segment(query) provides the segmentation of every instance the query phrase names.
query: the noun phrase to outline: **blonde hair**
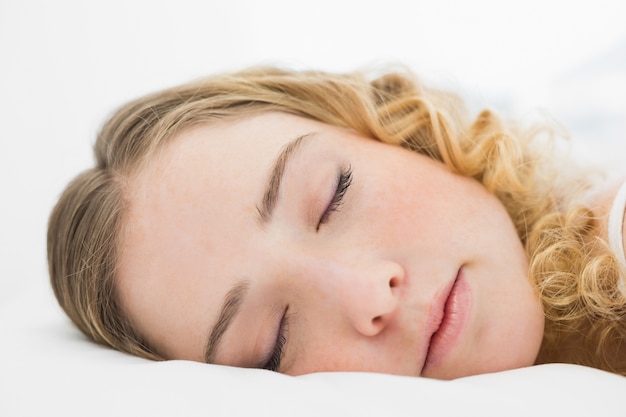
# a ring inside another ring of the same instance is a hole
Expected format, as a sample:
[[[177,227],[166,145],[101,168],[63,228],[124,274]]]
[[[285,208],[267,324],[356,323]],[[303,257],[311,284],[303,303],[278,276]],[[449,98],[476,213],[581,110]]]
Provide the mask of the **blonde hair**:
[[[93,340],[120,350],[151,359],[163,359],[137,332],[121,308],[116,297],[115,275],[120,232],[129,198],[125,191],[125,181],[165,142],[182,130],[194,125],[254,112],[277,110],[315,119],[328,124],[345,127],[386,143],[402,146],[440,161],[461,175],[475,178],[499,198],[507,210],[530,257],[530,277],[543,303],[546,314],[546,331],[538,362],[568,361],[624,373],[623,363],[611,356],[620,352],[613,347],[626,336],[624,323],[625,299],[617,289],[618,265],[601,242],[592,238],[593,222],[587,209],[570,204],[568,194],[574,186],[578,192],[588,186],[584,180],[574,177],[561,188],[556,186],[556,173],[550,169],[550,157],[536,149],[536,138],[550,136],[547,129],[527,129],[504,123],[491,111],[483,111],[472,122],[457,96],[424,87],[407,71],[393,72],[374,77],[364,73],[336,74],[308,71],[301,72],[263,68],[212,77],[143,97],[120,108],[101,129],[95,145],[96,165],[73,180],[61,196],[50,217],[48,233],[48,258],[51,283],[59,303],[74,323]]]

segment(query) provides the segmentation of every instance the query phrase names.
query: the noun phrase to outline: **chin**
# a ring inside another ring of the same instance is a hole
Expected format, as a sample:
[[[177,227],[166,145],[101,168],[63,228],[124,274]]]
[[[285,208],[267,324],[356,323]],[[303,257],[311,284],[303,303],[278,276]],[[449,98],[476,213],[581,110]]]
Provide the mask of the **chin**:
[[[458,360],[454,360],[444,366],[424,374],[424,377],[444,380],[448,380],[476,375],[500,372],[515,369],[524,368],[534,365],[538,353],[539,347],[535,350],[530,350],[521,352],[517,355],[511,355],[511,350],[503,347],[501,351],[493,352],[490,354],[482,355],[480,360],[470,359],[467,354]]]

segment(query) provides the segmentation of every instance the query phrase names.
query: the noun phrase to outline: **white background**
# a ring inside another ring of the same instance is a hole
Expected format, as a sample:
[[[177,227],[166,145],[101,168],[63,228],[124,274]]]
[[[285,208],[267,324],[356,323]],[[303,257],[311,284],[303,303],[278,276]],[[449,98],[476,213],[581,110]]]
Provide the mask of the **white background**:
[[[100,123],[117,105],[138,95],[215,72],[256,64],[274,64],[298,68],[347,70],[390,62],[408,64],[425,78],[453,88],[509,113],[544,108],[571,125],[573,132],[587,140],[610,141],[622,152],[626,147],[622,141],[626,111],[626,14],[622,0],[568,1],[530,0],[523,1],[319,0],[305,2],[290,0],[154,1],[0,0],[0,258],[0,307],[15,294],[34,285],[47,285],[45,237],[47,218],[56,198],[70,179],[92,163],[91,146]]]

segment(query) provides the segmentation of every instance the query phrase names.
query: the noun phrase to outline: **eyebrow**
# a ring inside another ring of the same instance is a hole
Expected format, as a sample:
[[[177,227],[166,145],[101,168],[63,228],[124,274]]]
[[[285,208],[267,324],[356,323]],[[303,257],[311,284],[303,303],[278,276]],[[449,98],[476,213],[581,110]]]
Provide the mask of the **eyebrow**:
[[[260,206],[257,206],[257,213],[262,226],[270,222],[279,197],[280,185],[282,181],[287,164],[291,158],[301,146],[304,139],[311,137],[314,133],[309,133],[297,137],[286,145],[279,154],[273,166],[269,179],[268,179]]]
[[[209,334],[204,355],[205,363],[214,363],[217,350],[222,338],[229,326],[240,310],[241,305],[249,289],[249,282],[246,280],[240,280],[229,290],[224,299],[218,319]]]

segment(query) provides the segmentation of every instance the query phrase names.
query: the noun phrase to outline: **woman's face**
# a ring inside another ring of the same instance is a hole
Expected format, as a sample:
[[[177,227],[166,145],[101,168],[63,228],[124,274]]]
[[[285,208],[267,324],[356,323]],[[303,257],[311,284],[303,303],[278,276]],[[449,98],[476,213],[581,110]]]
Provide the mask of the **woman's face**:
[[[268,367],[291,375],[322,371],[367,371],[445,379],[532,365],[543,337],[543,311],[527,279],[527,258],[505,208],[476,181],[451,173],[445,166],[426,157],[358,135],[350,131],[287,114],[267,113],[195,127],[179,134],[127,184],[130,207],[126,217],[117,285],[122,304],[137,328],[163,356],[174,359],[185,359],[245,367]]]

